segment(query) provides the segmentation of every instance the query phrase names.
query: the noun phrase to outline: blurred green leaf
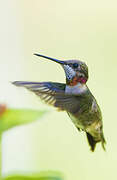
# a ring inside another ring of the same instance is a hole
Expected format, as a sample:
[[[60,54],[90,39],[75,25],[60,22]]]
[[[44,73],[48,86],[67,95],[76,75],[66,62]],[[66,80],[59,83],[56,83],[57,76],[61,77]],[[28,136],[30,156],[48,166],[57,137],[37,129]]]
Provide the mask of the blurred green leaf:
[[[46,171],[48,172],[44,172],[34,175],[28,176],[18,175],[14,175],[4,178],[4,180],[63,180],[63,177],[61,173],[55,172],[50,172]]]
[[[5,180],[63,180],[61,178],[57,177],[30,177],[26,176],[28,177],[24,176],[16,176],[12,177],[13,176],[3,179]]]
[[[15,126],[16,126],[32,122],[39,119],[40,118],[47,112],[45,111],[32,110],[28,109],[6,109],[6,110],[2,116],[0,118],[0,133],[1,133],[9,129],[14,127]]]

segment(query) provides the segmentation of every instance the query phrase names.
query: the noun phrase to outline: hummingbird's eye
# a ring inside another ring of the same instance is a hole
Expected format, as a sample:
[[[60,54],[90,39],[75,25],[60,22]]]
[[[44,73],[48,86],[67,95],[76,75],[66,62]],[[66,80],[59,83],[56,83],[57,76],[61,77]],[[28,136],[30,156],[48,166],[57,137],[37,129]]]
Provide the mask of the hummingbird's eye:
[[[75,62],[73,65],[74,68],[77,68],[78,66],[77,62],[76,64]]]

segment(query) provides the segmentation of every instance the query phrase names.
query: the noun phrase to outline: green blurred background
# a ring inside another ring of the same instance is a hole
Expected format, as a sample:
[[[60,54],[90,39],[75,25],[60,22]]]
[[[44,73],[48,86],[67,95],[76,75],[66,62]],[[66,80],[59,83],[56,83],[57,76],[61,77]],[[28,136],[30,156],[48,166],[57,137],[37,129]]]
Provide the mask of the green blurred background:
[[[14,172],[38,172],[44,170],[55,170],[63,172],[67,180],[102,180],[106,179],[117,178],[117,129],[116,131],[117,123],[116,111],[117,105],[117,85],[116,81],[117,75],[117,1],[97,0],[45,0],[6,0],[1,1],[0,10],[1,25],[0,30],[0,80],[1,84],[0,91],[0,103],[6,103],[8,107],[27,108],[32,108],[42,110],[47,110],[50,112],[39,121],[28,125],[15,128],[4,133],[2,142],[3,148],[3,166],[2,171],[4,175]],[[61,67],[55,63],[34,56],[32,54],[36,52],[60,59],[79,59],[84,61],[88,64],[90,77],[87,84],[98,101],[103,113],[104,131],[107,144],[105,153],[102,148],[98,143],[95,153],[91,153],[88,146],[84,132],[79,133],[70,120],[65,112],[57,112],[54,108],[46,106],[34,95],[24,89],[20,89],[13,86],[10,82],[16,80],[45,81],[50,81],[65,82],[65,78],[64,73]]]

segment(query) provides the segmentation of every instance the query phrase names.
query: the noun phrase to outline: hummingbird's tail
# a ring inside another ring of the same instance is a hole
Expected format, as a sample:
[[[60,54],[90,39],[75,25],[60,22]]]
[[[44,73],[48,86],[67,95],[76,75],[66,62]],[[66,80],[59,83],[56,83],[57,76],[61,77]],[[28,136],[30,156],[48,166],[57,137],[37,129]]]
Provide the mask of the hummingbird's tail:
[[[94,152],[96,145],[97,141],[94,140],[93,136],[92,136],[88,133],[86,132],[88,142],[91,148],[91,151]]]
[[[101,137],[101,143],[104,150],[105,152],[106,150],[105,146],[106,142],[106,141],[102,132]]]
[[[94,152],[96,146],[96,142],[97,143],[101,141],[102,146],[105,152],[105,149],[106,151],[105,146],[106,142],[104,136],[102,132],[101,136],[101,140],[96,141],[93,136],[86,132],[87,137],[89,145],[90,145],[92,153],[93,152]]]

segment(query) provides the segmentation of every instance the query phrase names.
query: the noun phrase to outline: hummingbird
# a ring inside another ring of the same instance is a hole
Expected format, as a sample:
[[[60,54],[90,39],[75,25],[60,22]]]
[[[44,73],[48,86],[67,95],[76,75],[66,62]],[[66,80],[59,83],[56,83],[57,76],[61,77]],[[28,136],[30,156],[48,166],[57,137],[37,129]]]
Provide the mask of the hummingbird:
[[[86,135],[90,149],[93,152],[95,149],[97,143],[101,142],[103,148],[105,151],[105,144],[106,142],[103,133],[103,131],[102,114],[99,106],[95,98],[92,94],[87,85],[88,76],[88,67],[85,62],[83,62],[79,60],[60,60],[43,55],[35,53],[34,55],[53,61],[61,65],[64,70],[66,78],[66,83],[48,82],[41,82],[19,81],[14,81],[13,84],[20,87],[24,87],[30,91],[34,92],[42,100],[46,103],[55,107],[62,111],[66,111],[69,116],[77,129],[80,131],[85,131]]]

